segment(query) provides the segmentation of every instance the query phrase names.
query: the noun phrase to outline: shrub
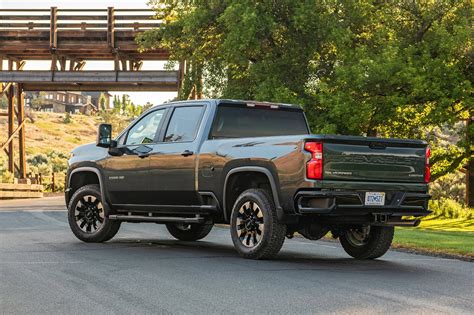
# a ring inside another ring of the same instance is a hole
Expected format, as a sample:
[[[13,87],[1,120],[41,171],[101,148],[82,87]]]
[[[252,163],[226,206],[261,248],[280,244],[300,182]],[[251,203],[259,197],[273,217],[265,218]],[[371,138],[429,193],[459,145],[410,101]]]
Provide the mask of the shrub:
[[[3,183],[13,183],[14,181],[14,177],[13,173],[6,170],[0,170],[0,182]]]
[[[37,154],[32,157],[27,159],[27,162],[33,166],[37,166],[40,164],[46,164],[48,163],[48,159],[46,155],[44,154]]]
[[[9,172],[7,168],[8,162],[6,156],[2,155],[0,155],[0,182],[3,183],[13,183],[14,177],[13,173]]]
[[[435,216],[440,216],[448,218],[459,219],[474,219],[474,208],[470,208],[463,205],[455,200],[446,198],[441,198],[437,200],[431,200],[429,204],[429,209],[433,211]]]
[[[68,124],[72,122],[71,114],[68,112],[66,112],[65,117],[63,119],[63,123]]]
[[[450,199],[462,205],[465,205],[465,192],[466,188],[465,179],[465,174],[458,171],[441,177],[432,183],[430,185],[430,192],[433,200]]]

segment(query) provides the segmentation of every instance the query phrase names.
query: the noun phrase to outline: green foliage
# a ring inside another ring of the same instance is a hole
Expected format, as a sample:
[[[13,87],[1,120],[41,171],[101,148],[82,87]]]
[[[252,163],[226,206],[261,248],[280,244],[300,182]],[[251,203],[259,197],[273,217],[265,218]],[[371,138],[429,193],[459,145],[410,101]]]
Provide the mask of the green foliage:
[[[35,166],[39,165],[40,164],[46,164],[48,163],[48,159],[47,155],[43,154],[37,154],[32,157],[27,159],[27,162],[32,165]]]
[[[60,191],[64,190],[64,177],[65,176],[61,175],[66,173],[68,165],[68,156],[61,152],[52,150],[44,154],[37,154],[27,159],[28,173],[37,174],[41,174],[42,178],[42,183],[44,186],[46,191],[52,191],[52,178],[53,172],[55,177],[55,191]]]
[[[429,209],[433,211],[435,216],[439,216],[447,218],[458,219],[474,219],[474,208],[470,208],[465,206],[454,200],[441,197],[439,200],[434,200],[430,201],[430,205]]]
[[[13,183],[14,181],[14,177],[13,173],[5,170],[0,172],[0,182],[3,183]]]
[[[118,112],[114,110],[110,111],[107,111],[98,113],[104,122],[112,125],[113,132],[115,133],[119,132],[125,128],[132,120],[130,117],[123,115]]]
[[[13,183],[14,175],[10,172],[8,170],[8,161],[6,156],[4,155],[0,155],[0,183]]]
[[[38,97],[34,97],[31,101],[31,108],[35,110],[39,110],[42,104],[43,105],[49,103],[51,103],[51,101],[47,99],[46,98],[47,93],[45,92],[39,92],[39,93]]]
[[[104,94],[104,93],[101,92],[99,97],[98,100],[98,106],[100,111],[106,111],[107,107],[107,100]]]
[[[137,40],[143,49],[161,47],[170,50],[172,60],[187,60],[188,67],[180,98],[187,98],[193,88],[204,91],[206,96],[287,102],[301,104],[305,109],[313,132],[426,139],[432,147],[433,179],[460,168],[470,154],[467,134],[474,138],[474,126],[467,131],[462,121],[472,115],[474,73],[472,43],[472,5],[470,0],[411,1],[338,0],[330,1],[291,0],[271,1],[229,0],[221,1],[168,1],[152,0],[151,4],[165,26],[142,33]],[[443,141],[445,134],[456,134],[448,144]]]
[[[429,193],[431,194],[433,200],[447,199],[451,199],[456,202],[462,205],[465,205],[465,196],[464,192],[466,188],[465,177],[464,173],[458,172],[448,174],[438,179],[431,184]]]
[[[65,116],[63,119],[63,123],[68,124],[72,122],[72,118],[70,113],[68,111],[67,113],[66,111]]]
[[[115,94],[113,101],[113,109],[110,111],[101,111],[99,114],[102,119],[106,123],[112,124],[113,129],[115,132],[119,132],[125,128],[129,123],[139,116],[145,111],[150,108],[151,108],[152,104],[148,102],[144,106],[139,105],[135,105],[130,99],[129,95],[123,94],[121,98]]]
[[[29,172],[36,174],[50,175],[54,172],[55,173],[67,172],[67,166],[68,156],[61,152],[52,150],[45,154],[37,154],[27,159],[27,161],[29,168]]]

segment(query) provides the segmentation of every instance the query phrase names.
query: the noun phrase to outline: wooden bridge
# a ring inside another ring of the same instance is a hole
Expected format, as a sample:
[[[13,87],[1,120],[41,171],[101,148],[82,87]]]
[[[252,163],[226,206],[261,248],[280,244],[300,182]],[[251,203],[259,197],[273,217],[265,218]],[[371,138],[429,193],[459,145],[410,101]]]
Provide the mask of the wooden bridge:
[[[30,10],[26,9],[0,9],[0,96],[5,95],[8,101],[8,108],[6,112],[0,112],[0,116],[8,116],[8,137],[5,143],[0,143],[2,149],[8,156],[8,168],[12,173],[16,170],[20,178],[26,177],[25,151],[25,123],[23,90],[40,91],[64,90],[71,91],[178,91],[184,75],[185,63],[181,61],[179,71],[167,71],[163,70],[147,71],[142,70],[143,62],[150,60],[157,61],[169,59],[169,53],[162,48],[139,53],[135,37],[144,30],[160,27],[161,22],[154,18],[153,11],[145,9],[115,9],[111,7],[104,9],[60,9],[53,7],[49,9]],[[91,60],[110,61],[110,69],[101,71],[83,71],[85,64]],[[25,63],[30,60],[39,60],[48,61],[48,68],[41,70],[24,70]],[[18,136],[19,151],[18,164],[15,160],[13,141]]]

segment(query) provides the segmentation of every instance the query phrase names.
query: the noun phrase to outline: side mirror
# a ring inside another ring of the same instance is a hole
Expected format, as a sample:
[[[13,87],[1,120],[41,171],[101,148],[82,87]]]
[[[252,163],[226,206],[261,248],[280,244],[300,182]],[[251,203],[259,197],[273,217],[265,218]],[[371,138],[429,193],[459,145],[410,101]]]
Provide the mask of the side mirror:
[[[97,136],[96,145],[100,147],[106,148],[110,148],[112,143],[112,126],[109,124],[100,124],[98,128],[98,132]]]

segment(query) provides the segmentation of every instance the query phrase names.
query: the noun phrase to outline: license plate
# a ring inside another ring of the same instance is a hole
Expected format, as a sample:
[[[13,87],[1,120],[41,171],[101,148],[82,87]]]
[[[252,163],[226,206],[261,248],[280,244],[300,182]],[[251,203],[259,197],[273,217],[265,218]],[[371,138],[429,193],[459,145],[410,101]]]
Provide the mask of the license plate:
[[[385,203],[385,193],[383,192],[366,192],[365,197],[365,205],[384,205]]]

